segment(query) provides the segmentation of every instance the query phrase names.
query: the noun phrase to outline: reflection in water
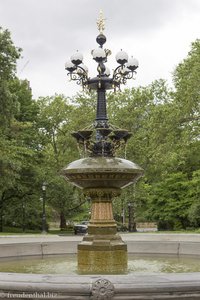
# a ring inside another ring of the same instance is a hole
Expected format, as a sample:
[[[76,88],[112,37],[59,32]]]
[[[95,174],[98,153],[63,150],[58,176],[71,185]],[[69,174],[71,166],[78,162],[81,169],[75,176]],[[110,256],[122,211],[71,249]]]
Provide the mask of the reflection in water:
[[[57,255],[53,256],[46,256],[42,258],[34,257],[30,257],[14,259],[0,259],[0,272],[26,273],[47,274],[77,274],[77,259],[75,254],[69,254],[60,256]],[[140,255],[130,254],[129,253],[128,272],[129,274],[138,273],[169,273],[196,272],[200,272],[200,261],[199,257],[181,256]]]

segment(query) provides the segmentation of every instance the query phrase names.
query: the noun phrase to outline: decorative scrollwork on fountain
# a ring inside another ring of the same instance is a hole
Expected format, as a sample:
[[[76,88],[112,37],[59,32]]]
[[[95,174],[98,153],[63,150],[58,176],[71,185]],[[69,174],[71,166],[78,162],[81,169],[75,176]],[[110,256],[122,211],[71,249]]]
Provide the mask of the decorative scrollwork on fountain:
[[[120,90],[120,85],[123,84],[125,85],[129,79],[134,79],[134,74],[136,74],[137,73],[133,70],[135,69],[128,69],[130,68],[126,65],[120,65],[114,70],[113,75],[113,81],[117,83],[115,88],[115,90],[117,86]]]
[[[92,295],[91,300],[110,300],[113,298],[115,291],[114,286],[109,280],[105,279],[99,279],[93,283],[92,286]]]
[[[120,195],[121,193],[121,189],[119,188],[86,188],[83,191],[84,195],[88,197],[95,198],[101,198],[102,202],[104,197],[105,198],[107,202],[110,199],[111,202],[111,199]]]

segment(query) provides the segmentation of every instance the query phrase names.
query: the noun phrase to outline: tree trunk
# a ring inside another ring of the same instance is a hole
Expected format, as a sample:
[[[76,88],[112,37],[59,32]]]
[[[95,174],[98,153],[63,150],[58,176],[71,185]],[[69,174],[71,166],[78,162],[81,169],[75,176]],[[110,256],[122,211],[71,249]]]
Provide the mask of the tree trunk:
[[[129,227],[128,225],[129,232],[134,232],[138,231],[136,229],[136,223],[134,217],[134,209],[133,204],[129,204],[128,208],[129,210]]]
[[[62,230],[66,229],[66,218],[64,213],[62,211],[60,214],[60,230]]]
[[[3,232],[3,209],[4,208],[0,207],[0,232]]]

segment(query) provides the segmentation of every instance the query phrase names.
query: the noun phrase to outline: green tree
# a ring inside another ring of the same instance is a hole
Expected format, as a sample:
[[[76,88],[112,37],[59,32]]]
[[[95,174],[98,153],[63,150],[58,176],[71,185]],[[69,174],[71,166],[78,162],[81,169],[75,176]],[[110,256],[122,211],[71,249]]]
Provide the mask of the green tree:
[[[167,175],[165,179],[151,186],[150,194],[148,200],[148,206],[147,215],[150,220],[160,222],[161,226],[164,222],[168,224],[171,224],[172,228],[177,229],[185,228],[189,225],[188,218],[188,210],[191,205],[191,200],[188,196],[188,179],[186,175],[181,172],[176,173],[172,173]]]
[[[34,184],[36,179],[36,165],[39,159],[37,148],[37,129],[35,126],[37,115],[37,104],[32,98],[32,96],[28,81],[24,80],[19,80],[16,76],[16,65],[17,61],[20,57],[21,49],[17,48],[12,42],[10,32],[1,28],[0,31],[0,110],[1,114],[0,123],[0,194],[0,230],[3,231],[3,218],[9,220],[9,207],[14,199],[18,199],[19,203],[26,197],[35,193],[37,189]]]
[[[190,174],[190,177],[194,171],[200,169],[200,155],[199,157],[200,149],[200,104],[200,41],[198,38],[192,45],[191,50],[188,55],[177,67],[174,73],[173,79],[175,87],[175,91],[173,95],[174,102],[173,105],[176,112],[176,117],[181,133],[179,141],[180,149],[179,156],[184,162],[183,168],[185,172]]]
[[[16,76],[16,62],[18,58],[19,60],[21,49],[16,47],[12,42],[10,32],[7,30],[3,30],[0,26],[0,115],[1,113],[0,122],[0,131],[5,130],[9,126],[15,112],[16,112],[18,104],[15,96],[10,89],[10,85],[12,81]]]
[[[60,227],[65,229],[66,218],[72,215],[86,200],[80,197],[79,193],[60,176],[62,168],[72,161],[79,158],[79,153],[74,139],[71,135],[75,128],[80,129],[79,125],[87,124],[81,109],[82,105],[85,109],[84,101],[88,100],[79,95],[76,103],[72,105],[68,98],[67,98],[62,95],[56,95],[51,97],[41,98],[38,101],[40,109],[37,126],[39,127],[41,150],[43,162],[40,169],[40,181],[48,181],[47,196],[47,203],[58,212],[60,219]],[[76,99],[72,99],[74,103]]]
[[[200,169],[198,170],[193,172],[193,174],[192,178],[189,183],[189,187],[188,194],[189,199],[191,199],[192,203],[191,207],[189,209],[188,213],[188,217],[192,225],[196,227],[200,227]]]

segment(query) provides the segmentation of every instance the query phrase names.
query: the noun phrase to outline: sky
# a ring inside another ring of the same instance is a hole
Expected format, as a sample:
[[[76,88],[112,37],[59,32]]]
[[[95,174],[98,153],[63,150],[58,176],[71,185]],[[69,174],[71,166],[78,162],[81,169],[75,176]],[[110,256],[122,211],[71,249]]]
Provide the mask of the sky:
[[[162,78],[167,80],[170,86],[172,82],[172,74],[175,68],[187,55],[191,48],[191,43],[200,37],[200,0],[194,0],[68,0],[0,0],[0,26],[10,30],[12,38],[16,46],[23,48],[22,57],[18,63],[18,78],[23,79],[29,79],[34,98],[41,96],[51,96],[55,94],[63,94],[70,97],[81,91],[81,87],[74,82],[70,82],[64,67],[66,61],[78,50],[84,55],[84,63],[89,69],[89,77],[97,76],[96,64],[91,55],[91,50],[97,48],[96,38],[98,31],[96,23],[100,10],[102,10],[106,21],[104,33],[108,39],[104,47],[112,51],[112,55],[108,57],[107,66],[112,70],[118,66],[115,60],[116,53],[122,49],[139,61],[139,66],[135,80],[129,81],[128,87],[146,86],[154,80]]]

